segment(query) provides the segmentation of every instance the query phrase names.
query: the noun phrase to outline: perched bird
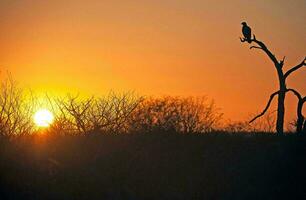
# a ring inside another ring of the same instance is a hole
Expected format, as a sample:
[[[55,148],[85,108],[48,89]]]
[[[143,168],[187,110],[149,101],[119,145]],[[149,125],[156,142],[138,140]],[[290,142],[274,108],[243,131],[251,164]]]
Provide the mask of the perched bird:
[[[248,43],[251,43],[251,29],[247,24],[246,22],[242,22],[241,24],[243,25],[242,30],[243,35]]]

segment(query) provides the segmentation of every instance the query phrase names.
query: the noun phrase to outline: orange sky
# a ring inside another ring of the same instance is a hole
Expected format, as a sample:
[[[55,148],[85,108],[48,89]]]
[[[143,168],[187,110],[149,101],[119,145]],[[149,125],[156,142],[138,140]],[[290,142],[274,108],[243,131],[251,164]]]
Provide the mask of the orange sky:
[[[286,54],[286,68],[301,62],[306,52],[306,11],[306,4],[304,0],[287,1],[281,0],[258,0],[254,1],[230,0],[161,0],[141,1],[65,0],[0,0],[0,65],[1,71],[9,70],[20,84],[40,92],[49,92],[57,94],[69,91],[78,91],[89,94],[102,94],[110,90],[134,90],[140,94],[149,95],[201,95],[206,94],[213,98],[226,115],[234,120],[244,119],[250,114],[262,109],[270,93],[277,89],[276,73],[271,63],[263,53],[257,50],[249,50],[247,44],[240,43],[238,39],[241,33],[241,21],[247,21],[259,39],[263,40],[280,59]],[[288,85],[299,90],[302,94],[306,95],[306,70],[302,69],[290,78]],[[294,116],[294,98],[288,98],[288,116]]]

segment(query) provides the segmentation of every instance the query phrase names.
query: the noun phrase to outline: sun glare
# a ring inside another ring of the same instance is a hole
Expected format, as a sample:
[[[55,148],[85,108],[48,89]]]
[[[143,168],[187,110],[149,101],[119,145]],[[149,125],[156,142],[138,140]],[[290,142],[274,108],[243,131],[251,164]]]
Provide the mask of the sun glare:
[[[41,109],[37,111],[34,115],[34,124],[35,122],[36,126],[41,127],[46,127],[50,126],[50,125],[53,121],[54,117],[52,113],[49,110],[45,109]]]

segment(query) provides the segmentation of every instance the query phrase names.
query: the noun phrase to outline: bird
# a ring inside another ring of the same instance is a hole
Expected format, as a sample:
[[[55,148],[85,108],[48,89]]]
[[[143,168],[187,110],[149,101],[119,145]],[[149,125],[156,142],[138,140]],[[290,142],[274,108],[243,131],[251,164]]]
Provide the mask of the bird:
[[[246,22],[242,22],[241,24],[243,25],[242,30],[243,35],[245,39],[248,43],[251,43],[251,29],[247,24]]]

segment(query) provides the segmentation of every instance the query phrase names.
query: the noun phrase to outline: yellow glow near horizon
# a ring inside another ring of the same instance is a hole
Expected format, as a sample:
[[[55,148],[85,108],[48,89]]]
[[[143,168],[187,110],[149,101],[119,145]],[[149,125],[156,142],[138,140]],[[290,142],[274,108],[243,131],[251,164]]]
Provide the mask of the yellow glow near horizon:
[[[36,126],[41,127],[47,127],[51,125],[49,124],[52,124],[54,117],[53,115],[49,110],[45,109],[41,109],[37,111],[34,115],[34,124],[35,122]]]
[[[277,84],[274,67],[266,56],[259,51],[250,51],[247,44],[243,44],[238,40],[241,35],[241,22],[246,21],[258,39],[264,41],[279,60],[286,56],[284,68],[289,69],[302,61],[306,53],[305,20],[305,0],[289,1],[272,1],[257,0],[248,4],[240,0],[205,0],[173,1],[169,0],[145,1],[128,1],[76,0],[72,1],[46,0],[18,1],[0,0],[0,13],[1,25],[0,44],[0,79],[8,70],[21,86],[42,93],[42,97],[46,93],[56,96],[68,93],[75,93],[98,96],[109,91],[133,91],[145,96],[171,95],[176,96],[196,96],[206,95],[214,99],[226,117],[234,121],[245,120],[249,114],[258,113],[266,103],[268,96]],[[306,70],[302,69],[295,73],[288,83],[302,94],[306,93]],[[286,119],[290,121],[296,118],[296,99],[289,94]],[[290,16],[283,13],[292,13]]]

